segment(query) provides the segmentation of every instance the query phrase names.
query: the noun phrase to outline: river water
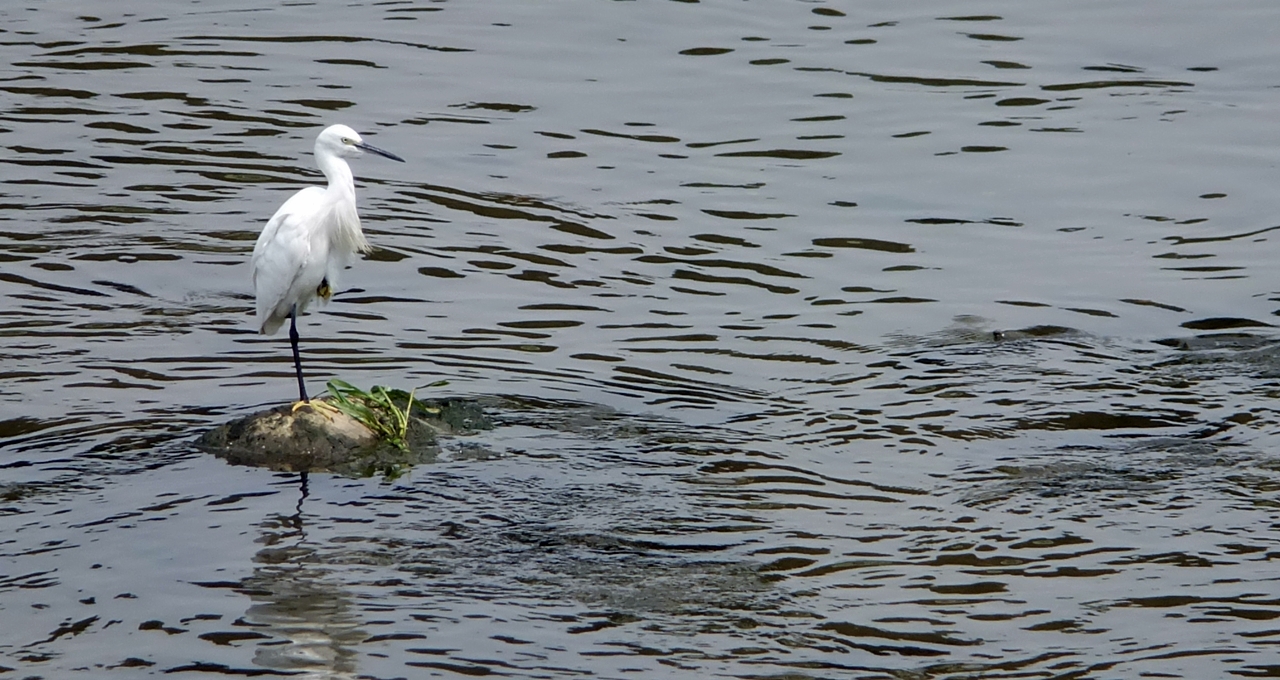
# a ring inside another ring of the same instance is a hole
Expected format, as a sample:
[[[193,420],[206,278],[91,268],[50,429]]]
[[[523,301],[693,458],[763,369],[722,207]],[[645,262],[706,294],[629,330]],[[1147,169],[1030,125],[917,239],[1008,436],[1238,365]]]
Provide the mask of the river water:
[[[502,677],[961,678],[1280,677],[1280,354],[1272,332],[1280,281],[1274,267],[1280,173],[1280,5],[1270,2],[903,2],[697,1],[147,3],[37,3],[0,9],[0,335],[0,675],[17,678],[282,676],[314,678]],[[370,255],[355,263],[334,302],[302,319],[304,360],[314,393],[330,378],[455,395],[484,400],[498,428],[448,441],[438,460],[396,479],[290,475],[227,465],[192,445],[200,431],[295,395],[286,337],[254,334],[248,258],[263,222],[293,190],[322,181],[309,153],[317,131],[342,121],[408,162],[354,161]]]

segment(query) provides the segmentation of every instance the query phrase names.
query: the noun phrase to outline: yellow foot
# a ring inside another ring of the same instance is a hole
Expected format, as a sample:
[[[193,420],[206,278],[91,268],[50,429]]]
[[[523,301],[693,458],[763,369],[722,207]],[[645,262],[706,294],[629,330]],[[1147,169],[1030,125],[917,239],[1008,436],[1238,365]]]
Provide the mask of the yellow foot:
[[[311,400],[307,401],[299,401],[294,403],[291,409],[291,413],[296,413],[300,408],[309,407],[326,415],[338,413],[338,409],[327,402],[320,400]]]

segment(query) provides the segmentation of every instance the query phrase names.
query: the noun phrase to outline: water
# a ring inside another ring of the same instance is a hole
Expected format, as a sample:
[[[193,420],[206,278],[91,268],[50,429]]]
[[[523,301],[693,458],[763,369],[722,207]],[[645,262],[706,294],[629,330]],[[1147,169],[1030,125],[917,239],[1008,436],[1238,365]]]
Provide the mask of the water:
[[[0,10],[3,173],[0,188],[0,664],[17,678],[292,675],[327,679],[449,676],[902,678],[1275,677],[1280,636],[1276,348],[1272,342],[1276,127],[1275,6],[1245,0],[1227,3],[990,3],[650,2],[282,4],[46,5]],[[499,429],[450,442],[441,460],[395,480],[292,476],[224,465],[190,444],[201,429],[289,398],[293,389],[286,340],[253,334],[247,258],[263,221],[293,190],[320,180],[308,153],[316,132],[342,121],[409,162],[356,161],[365,230],[377,250],[349,271],[346,290],[300,326],[313,390],[327,378],[410,387],[447,379],[443,392],[488,399]]]

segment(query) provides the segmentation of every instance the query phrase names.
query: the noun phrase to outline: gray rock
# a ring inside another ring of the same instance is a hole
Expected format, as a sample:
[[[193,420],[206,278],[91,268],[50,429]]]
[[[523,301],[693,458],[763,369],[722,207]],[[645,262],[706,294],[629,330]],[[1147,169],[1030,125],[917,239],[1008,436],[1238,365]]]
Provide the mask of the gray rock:
[[[415,407],[401,447],[382,441],[376,433],[354,418],[327,406],[318,398],[319,405],[296,408],[286,405],[258,412],[210,429],[199,437],[197,445],[230,463],[286,471],[330,472],[349,475],[394,474],[414,464],[433,462],[439,454],[437,435],[449,435],[493,427],[478,404],[463,399],[427,403],[428,408]]]

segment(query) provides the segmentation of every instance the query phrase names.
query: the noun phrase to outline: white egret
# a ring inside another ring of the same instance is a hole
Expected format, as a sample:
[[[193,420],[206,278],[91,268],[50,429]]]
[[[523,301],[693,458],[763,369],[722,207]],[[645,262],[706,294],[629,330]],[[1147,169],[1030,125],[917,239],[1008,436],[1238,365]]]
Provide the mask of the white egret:
[[[309,402],[302,373],[296,319],[317,297],[327,302],[337,288],[339,275],[357,253],[368,252],[371,248],[362,231],[357,211],[353,173],[345,159],[356,157],[367,151],[401,162],[402,158],[368,144],[350,126],[332,125],[320,132],[314,146],[316,163],[329,182],[327,188],[312,186],[298,191],[281,206],[267,223],[256,242],[252,257],[253,281],[256,300],[256,320],[261,334],[273,335],[287,318],[291,324],[289,333],[301,402]]]

